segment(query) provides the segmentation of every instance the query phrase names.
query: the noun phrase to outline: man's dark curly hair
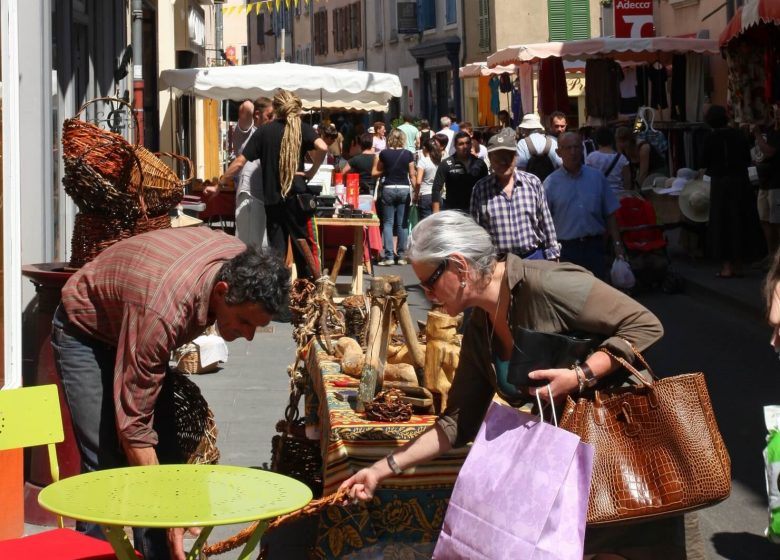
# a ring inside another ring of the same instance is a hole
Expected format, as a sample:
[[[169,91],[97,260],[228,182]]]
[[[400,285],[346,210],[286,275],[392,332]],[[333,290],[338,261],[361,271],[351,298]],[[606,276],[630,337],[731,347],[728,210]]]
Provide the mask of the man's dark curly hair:
[[[219,271],[216,281],[225,281],[229,287],[225,297],[226,303],[230,305],[239,305],[245,303],[253,303],[262,304],[266,312],[270,314],[275,314],[285,302],[289,290],[290,280],[290,274],[284,263],[274,251],[267,247],[257,248],[250,246],[243,252],[226,262]]]

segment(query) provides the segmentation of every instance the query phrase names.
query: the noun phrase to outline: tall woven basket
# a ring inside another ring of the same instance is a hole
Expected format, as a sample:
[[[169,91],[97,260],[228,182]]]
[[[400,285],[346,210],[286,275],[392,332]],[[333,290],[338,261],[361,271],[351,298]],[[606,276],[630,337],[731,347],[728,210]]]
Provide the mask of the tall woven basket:
[[[142,146],[131,144],[122,136],[80,119],[89,105],[101,101],[107,102],[129,109],[138,128],[137,117],[131,105],[121,99],[100,97],[86,102],[74,116],[64,122],[62,139],[65,170],[63,182],[66,193],[71,196],[80,210],[74,225],[70,266],[79,267],[94,259],[101,251],[123,239],[153,230],[171,227],[167,213],[181,201],[185,186],[191,182],[193,175],[193,164],[187,157],[164,153],[160,155],[187,166],[187,177],[182,179],[156,155]]]

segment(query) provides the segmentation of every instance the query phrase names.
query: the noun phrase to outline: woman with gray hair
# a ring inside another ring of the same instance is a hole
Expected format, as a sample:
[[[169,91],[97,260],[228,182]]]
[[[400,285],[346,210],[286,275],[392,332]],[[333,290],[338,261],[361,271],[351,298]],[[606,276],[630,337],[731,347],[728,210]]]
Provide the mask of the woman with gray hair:
[[[385,458],[358,472],[342,484],[352,499],[370,500],[382,480],[447,451],[473,441],[495,394],[515,407],[534,401],[538,390],[541,398],[548,399],[548,386],[556,401],[578,393],[618,369],[619,364],[600,348],[631,361],[633,357],[629,343],[642,351],[661,338],[663,330],[658,318],[634,300],[594,277],[591,273],[576,265],[542,260],[524,260],[514,255],[497,255],[489,234],[469,216],[453,211],[442,211],[421,221],[413,230],[409,258],[422,287],[428,297],[439,301],[449,315],[455,316],[469,308],[474,308],[463,338],[459,364],[448,395],[447,406],[432,428]],[[508,378],[508,364],[515,345],[513,333],[518,327],[547,333],[584,332],[602,341],[593,353],[578,367],[534,371],[528,376],[534,381],[550,384],[542,390],[511,384]]]

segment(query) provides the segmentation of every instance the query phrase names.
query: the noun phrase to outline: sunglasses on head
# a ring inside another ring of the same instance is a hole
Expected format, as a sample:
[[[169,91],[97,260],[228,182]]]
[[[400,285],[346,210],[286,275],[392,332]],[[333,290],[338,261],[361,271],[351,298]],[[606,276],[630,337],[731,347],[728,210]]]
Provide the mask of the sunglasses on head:
[[[432,292],[435,286],[435,284],[444,272],[446,268],[448,263],[448,259],[444,258],[440,263],[428,279],[420,283],[421,287],[428,292]]]

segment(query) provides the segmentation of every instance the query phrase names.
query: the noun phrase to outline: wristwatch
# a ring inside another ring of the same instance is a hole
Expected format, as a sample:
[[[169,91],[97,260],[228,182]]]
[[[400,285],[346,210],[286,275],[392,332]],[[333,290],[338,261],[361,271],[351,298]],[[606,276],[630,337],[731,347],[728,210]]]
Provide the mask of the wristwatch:
[[[391,470],[395,475],[399,475],[403,474],[403,470],[399,466],[395,460],[392,453],[391,453],[386,456],[386,460],[388,465]]]
[[[591,369],[585,361],[578,365],[581,369],[585,378],[585,384],[584,382],[586,388],[592,388],[599,382],[598,378],[596,378]]]

